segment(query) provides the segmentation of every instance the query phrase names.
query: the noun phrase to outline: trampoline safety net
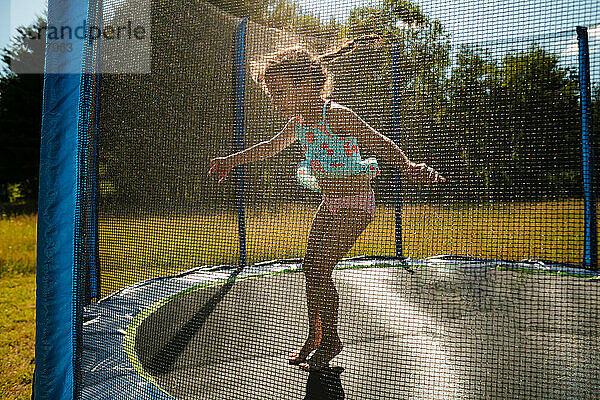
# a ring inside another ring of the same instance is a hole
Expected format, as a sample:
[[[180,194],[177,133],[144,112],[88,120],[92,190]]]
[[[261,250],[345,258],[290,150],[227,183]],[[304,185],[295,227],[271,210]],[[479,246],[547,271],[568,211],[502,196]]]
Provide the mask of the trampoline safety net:
[[[87,24],[103,28],[104,33],[85,43],[77,115],[77,181],[73,320],[73,397],[85,399],[600,399],[600,280],[597,269],[595,157],[600,129],[600,4],[592,0],[486,2],[426,0],[88,0]]]

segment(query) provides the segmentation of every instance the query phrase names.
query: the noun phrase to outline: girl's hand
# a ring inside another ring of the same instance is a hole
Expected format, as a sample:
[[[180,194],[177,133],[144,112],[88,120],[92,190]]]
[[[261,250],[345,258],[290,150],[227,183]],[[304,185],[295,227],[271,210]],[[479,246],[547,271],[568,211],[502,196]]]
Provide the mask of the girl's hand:
[[[410,162],[405,172],[408,177],[412,180],[416,182],[435,183],[441,182],[445,182],[447,180],[432,168],[423,163],[418,164]]]
[[[208,174],[211,175],[214,173],[216,173],[219,179],[218,184],[224,181],[229,173],[233,165],[227,157],[218,157],[209,161],[211,166]]]

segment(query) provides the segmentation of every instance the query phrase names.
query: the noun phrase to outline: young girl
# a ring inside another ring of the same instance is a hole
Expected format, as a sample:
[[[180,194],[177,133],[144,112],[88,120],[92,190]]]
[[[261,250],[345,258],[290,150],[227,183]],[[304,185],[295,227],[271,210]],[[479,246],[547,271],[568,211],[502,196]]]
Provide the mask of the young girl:
[[[320,56],[314,56],[301,47],[294,47],[276,53],[266,60],[259,73],[259,82],[270,96],[275,105],[289,120],[283,129],[271,139],[229,156],[211,159],[209,174],[217,174],[220,183],[224,180],[233,166],[270,157],[282,151],[296,141],[300,141],[306,158],[297,168],[297,178],[304,185],[323,194],[323,199],[312,222],[303,264],[306,286],[309,326],[308,336],[303,346],[289,356],[289,363],[308,371],[318,371],[328,365],[329,361],[341,352],[343,346],[337,332],[338,310],[338,294],[331,275],[334,267],[350,250],[359,236],[372,220],[375,209],[374,193],[369,181],[380,173],[376,158],[361,159],[359,148],[371,150],[414,180],[433,183],[446,180],[433,169],[425,165],[412,163],[395,143],[372,128],[348,108],[329,100],[331,81],[324,64],[354,49],[357,43],[375,41],[376,37],[366,36],[348,42],[337,50]]]

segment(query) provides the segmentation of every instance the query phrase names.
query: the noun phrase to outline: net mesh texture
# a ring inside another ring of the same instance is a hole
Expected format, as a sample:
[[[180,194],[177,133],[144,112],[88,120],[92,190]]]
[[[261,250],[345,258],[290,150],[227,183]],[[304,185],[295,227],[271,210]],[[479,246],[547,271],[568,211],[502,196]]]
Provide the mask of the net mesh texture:
[[[86,231],[97,236],[95,255],[83,259],[84,267],[99,268],[100,296],[109,298],[89,306],[91,311],[124,295],[140,300],[121,338],[104,344],[106,354],[125,352],[124,364],[164,395],[185,399],[533,399],[597,399],[600,392],[600,352],[598,348],[598,280],[584,265],[585,229],[579,54],[576,26],[588,26],[594,141],[598,144],[600,7],[595,1],[514,2],[306,0],[248,1],[92,1],[98,23],[124,26],[144,15],[149,42],[102,40],[96,58],[104,72],[87,89],[94,100],[89,116],[91,140],[98,152],[87,154],[98,165],[86,201],[97,226]],[[363,135],[358,140],[360,156],[376,158],[381,172],[374,179],[337,177],[320,192],[307,189],[297,181],[297,165],[306,158],[300,139],[274,153],[266,143],[283,131],[295,133],[293,116],[309,121],[320,115],[325,98],[297,95],[314,90],[314,80],[293,65],[284,81],[285,103],[277,102],[278,91],[260,79],[267,61],[295,45],[313,56],[313,70],[325,70],[331,86],[324,96],[332,102],[326,117],[334,135],[358,135],[339,121],[340,106],[359,117]],[[434,168],[446,181],[428,182],[428,177],[393,168],[401,158],[391,144],[375,146],[377,137],[390,139],[412,162]],[[243,152],[255,160],[233,167],[224,181],[209,172],[214,158],[227,157],[262,143],[260,150]],[[353,39],[370,37],[329,62],[316,62],[319,55],[335,52]],[[114,383],[114,393],[136,393],[137,398],[153,398],[138,385]],[[375,212],[343,196],[362,196],[368,204],[368,186],[374,190]],[[84,394],[102,379],[83,374]],[[299,365],[289,365],[289,353],[300,348]],[[149,74],[136,72],[144,62],[151,66]]]

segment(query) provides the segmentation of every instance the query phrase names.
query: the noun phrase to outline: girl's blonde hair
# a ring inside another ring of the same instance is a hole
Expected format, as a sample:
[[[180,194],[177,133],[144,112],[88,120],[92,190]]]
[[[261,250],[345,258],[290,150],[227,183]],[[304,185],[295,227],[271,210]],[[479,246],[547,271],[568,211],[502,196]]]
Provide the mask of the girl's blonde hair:
[[[261,86],[266,93],[269,93],[268,88],[265,82],[269,77],[276,76],[285,76],[290,78],[294,81],[300,83],[310,80],[321,89],[322,94],[327,98],[331,93],[333,84],[331,75],[329,74],[325,64],[345,54],[352,52],[359,43],[372,43],[380,41],[380,37],[376,35],[366,35],[355,39],[348,41],[338,48],[321,55],[315,56],[305,48],[298,45],[283,49],[265,57],[265,59],[260,62],[253,64],[254,76],[255,81]]]

